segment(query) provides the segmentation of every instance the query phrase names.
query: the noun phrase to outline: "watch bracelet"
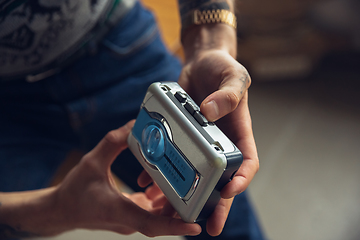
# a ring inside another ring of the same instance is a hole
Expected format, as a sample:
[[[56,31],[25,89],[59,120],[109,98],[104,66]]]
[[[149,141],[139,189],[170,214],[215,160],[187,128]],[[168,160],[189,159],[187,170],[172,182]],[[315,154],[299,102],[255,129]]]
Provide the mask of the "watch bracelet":
[[[193,23],[197,25],[203,24],[214,23],[225,23],[235,28],[236,30],[237,25],[236,18],[234,14],[231,11],[223,9],[214,9],[212,10],[206,10],[202,11],[196,10],[193,13]]]
[[[210,10],[202,10],[204,11],[196,10],[192,11],[189,15],[182,20],[182,27],[181,32],[182,32],[192,25],[197,25],[215,23],[224,23],[229,25],[236,29],[237,25],[236,17],[231,11],[223,9],[214,9]]]

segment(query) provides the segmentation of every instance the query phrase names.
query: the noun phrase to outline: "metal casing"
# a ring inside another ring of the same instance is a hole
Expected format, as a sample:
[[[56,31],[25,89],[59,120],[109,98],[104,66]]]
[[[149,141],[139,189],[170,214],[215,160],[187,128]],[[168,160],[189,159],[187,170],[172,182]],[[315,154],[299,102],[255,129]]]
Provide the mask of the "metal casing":
[[[208,122],[201,114],[197,105],[176,82],[157,82],[150,86],[142,104],[140,112],[133,129],[128,138],[129,148],[144,168],[158,185],[183,220],[187,222],[192,222],[207,218],[211,213],[220,199],[220,192],[223,186],[230,181],[242,162],[242,154],[236,147],[215,124]],[[146,127],[154,125],[158,126],[158,137],[152,145],[148,143],[154,135],[147,134]],[[154,160],[150,158],[153,150],[165,148],[164,155]],[[159,148],[159,138],[165,138],[163,143]]]

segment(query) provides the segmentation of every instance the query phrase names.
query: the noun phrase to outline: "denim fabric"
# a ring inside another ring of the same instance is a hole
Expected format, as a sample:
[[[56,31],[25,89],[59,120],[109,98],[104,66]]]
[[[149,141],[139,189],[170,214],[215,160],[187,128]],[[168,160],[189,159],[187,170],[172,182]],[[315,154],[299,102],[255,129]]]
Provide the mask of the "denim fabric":
[[[181,71],[180,61],[168,53],[162,42],[155,23],[154,17],[138,3],[133,9],[125,16],[119,24],[110,31],[100,44],[93,46],[89,54],[59,73],[41,81],[31,83],[21,80],[0,83],[0,191],[16,191],[36,189],[48,186],[50,180],[68,152],[74,149],[91,150],[109,130],[118,128],[130,120],[136,118],[139,108],[148,86],[154,81],[176,81]],[[258,226],[245,194],[241,194],[236,199],[223,235],[225,239],[262,239]],[[125,150],[114,163],[112,169],[125,182],[136,191],[141,190],[136,183],[136,179],[142,168],[134,158],[129,150]]]
[[[81,59],[58,74],[34,83],[18,80],[0,83],[0,191],[14,191],[34,189],[47,186],[54,172],[70,150],[74,149],[91,150],[109,130],[118,128],[130,120],[136,118],[141,102],[149,85],[156,81],[176,81],[180,73],[181,67],[180,62],[168,53],[162,42],[152,14],[145,10],[138,3],[103,40],[100,44],[92,48],[89,55]],[[126,167],[117,165],[126,164],[125,157],[120,157],[113,167],[121,172],[125,169],[124,174],[129,175]],[[133,179],[141,169],[139,164],[137,172],[133,173]]]

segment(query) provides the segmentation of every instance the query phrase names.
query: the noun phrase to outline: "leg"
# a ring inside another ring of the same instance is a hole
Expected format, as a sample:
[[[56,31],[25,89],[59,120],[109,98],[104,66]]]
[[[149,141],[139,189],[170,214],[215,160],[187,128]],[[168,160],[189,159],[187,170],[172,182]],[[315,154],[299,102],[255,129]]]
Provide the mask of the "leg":
[[[142,101],[148,87],[152,83],[158,81],[176,81],[181,71],[181,64],[176,58],[170,55],[161,40],[153,15],[144,9],[137,3],[124,19],[113,29],[97,47],[97,53],[84,58],[69,67],[59,74],[46,80],[46,84],[57,102],[63,103],[68,113],[72,128],[81,140],[81,145],[85,153],[93,148],[108,131],[120,127],[130,120],[136,118]],[[135,190],[140,190],[136,182],[136,178],[143,169],[130,152],[126,150],[115,162],[112,167],[113,171],[125,182]]]
[[[66,155],[69,150],[77,145],[76,138],[72,132],[70,127],[67,123],[67,118],[66,113],[62,107],[52,102],[44,90],[44,83],[42,82],[31,84],[24,81],[16,81],[18,82],[1,83],[0,86],[0,185],[0,191],[15,191],[30,190],[48,186],[53,174]]]

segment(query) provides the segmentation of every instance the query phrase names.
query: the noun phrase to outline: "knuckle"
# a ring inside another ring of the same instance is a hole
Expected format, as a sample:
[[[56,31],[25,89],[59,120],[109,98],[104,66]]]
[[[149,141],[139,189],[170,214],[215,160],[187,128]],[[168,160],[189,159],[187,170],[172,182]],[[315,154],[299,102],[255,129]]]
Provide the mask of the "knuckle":
[[[238,105],[240,101],[239,97],[233,92],[229,92],[227,95],[227,100],[231,109],[231,111],[235,110]]]
[[[260,167],[260,163],[259,159],[256,159],[255,164],[255,168],[256,174],[258,172]]]
[[[227,66],[223,71],[222,74],[221,78],[222,76],[222,79],[225,79],[229,77],[234,77],[238,74],[236,74],[237,72],[237,68],[235,66],[231,65]]]
[[[249,88],[251,86],[252,82],[252,80],[248,72],[246,70],[246,80],[247,88]]]
[[[118,143],[120,139],[119,134],[115,131],[117,130],[111,130],[113,131],[109,131],[105,136],[105,140],[108,142],[113,143]]]
[[[245,81],[246,88],[249,88],[252,82],[252,80],[249,74],[249,73],[246,68],[242,65],[241,64],[240,74],[243,75],[244,83]]]
[[[144,228],[143,229],[142,233],[146,236],[150,238],[152,238],[156,237],[156,233],[155,235],[154,233],[151,229],[151,228],[146,227]]]
[[[91,160],[91,158],[92,158],[90,153],[86,153],[81,159],[81,162],[87,162]]]
[[[96,163],[96,161],[94,161],[94,157],[89,153],[83,156],[81,160],[81,164],[82,168],[87,169],[85,170],[89,172],[93,171],[95,171],[99,168],[98,167]]]
[[[139,222],[138,229],[138,231],[145,235],[146,236],[152,238],[156,237],[156,235],[153,229],[150,225],[149,223],[151,223],[151,215],[149,215],[143,220],[145,221]]]
[[[118,129],[110,131],[106,134],[104,138],[106,142],[112,145],[120,145],[126,143],[126,140],[128,135],[130,131],[131,130],[127,130],[123,127]]]

